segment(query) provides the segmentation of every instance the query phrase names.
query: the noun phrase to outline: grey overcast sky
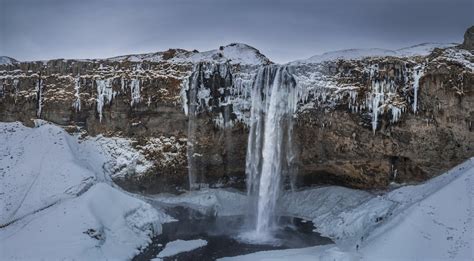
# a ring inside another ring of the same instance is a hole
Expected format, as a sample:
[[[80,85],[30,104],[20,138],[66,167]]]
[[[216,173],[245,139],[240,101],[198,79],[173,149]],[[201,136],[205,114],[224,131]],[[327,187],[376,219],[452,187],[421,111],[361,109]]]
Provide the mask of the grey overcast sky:
[[[174,48],[209,50],[234,42],[242,42],[254,46],[273,61],[285,62],[339,49],[376,47],[394,49],[425,42],[461,42],[466,28],[474,24],[474,0],[288,0],[284,1],[274,0],[105,0],[0,0],[0,55],[6,55],[21,60],[34,60],[58,58],[98,58],[135,53],[152,52]]]

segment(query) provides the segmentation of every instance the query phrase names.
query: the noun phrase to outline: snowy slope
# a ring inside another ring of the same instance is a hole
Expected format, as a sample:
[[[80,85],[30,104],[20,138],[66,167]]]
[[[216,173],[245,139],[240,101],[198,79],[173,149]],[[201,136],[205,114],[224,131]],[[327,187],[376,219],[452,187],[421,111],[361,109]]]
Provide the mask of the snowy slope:
[[[396,50],[391,50],[378,48],[360,49],[351,49],[335,51],[324,53],[320,55],[316,55],[311,57],[307,59],[296,61],[292,63],[319,63],[327,61],[338,60],[340,59],[345,60],[358,60],[363,59],[369,57],[383,57],[387,56],[400,57],[423,56],[429,55],[435,48],[446,48],[455,46],[456,44],[427,43],[426,43],[417,45]]]
[[[269,59],[262,54],[255,48],[245,44],[239,43],[234,43],[222,47],[218,49],[202,52],[188,51],[180,49],[174,49],[175,52],[171,58],[165,59],[165,52],[161,52],[145,54],[141,54],[121,56],[110,58],[107,60],[116,61],[127,61],[138,62],[142,61],[159,62],[164,61],[172,63],[187,63],[210,62],[217,62],[221,63],[229,61],[231,64],[254,65],[262,65],[271,63]]]
[[[73,138],[60,128],[53,125],[45,125],[38,128],[28,128],[18,123],[0,123],[0,138],[2,142],[0,149],[0,181],[2,192],[0,196],[0,208],[4,211],[0,212],[0,224],[4,225],[26,215],[58,202],[63,199],[73,197],[91,185],[97,174],[86,164],[75,157],[77,149],[70,145]]]
[[[405,202],[414,196],[413,194],[428,196],[412,205],[397,216],[373,232],[361,250],[363,260],[380,260],[387,257],[402,260],[473,260],[474,256],[474,204],[474,158],[469,164],[462,167],[455,173],[450,174],[457,177],[445,186],[443,177],[431,181],[429,185],[403,189],[391,194],[393,200],[400,199],[401,202]],[[437,190],[430,195],[430,189]]]
[[[120,260],[128,259],[137,254],[138,249],[147,245],[153,235],[161,232],[161,224],[173,220],[147,203],[124,192],[114,186],[105,172],[106,163],[115,160],[102,150],[102,146],[91,140],[81,142],[57,126],[38,121],[38,128],[29,128],[17,123],[0,123],[0,205],[0,260],[25,259],[64,260],[62,259],[87,260],[109,259]]]

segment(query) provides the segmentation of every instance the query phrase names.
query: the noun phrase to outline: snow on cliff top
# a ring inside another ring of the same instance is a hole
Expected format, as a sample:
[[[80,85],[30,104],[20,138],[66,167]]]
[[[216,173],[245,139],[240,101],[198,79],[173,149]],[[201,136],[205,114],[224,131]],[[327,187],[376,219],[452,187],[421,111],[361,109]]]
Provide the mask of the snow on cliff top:
[[[269,59],[262,54],[255,48],[245,44],[239,43],[233,43],[226,46],[223,46],[218,49],[203,52],[193,51],[188,51],[180,49],[171,49],[167,51],[154,53],[129,55],[109,58],[108,60],[115,61],[129,61],[136,62],[145,61],[158,62],[165,61],[173,63],[186,63],[209,62],[213,61],[216,62],[224,62],[228,61],[232,64],[261,65],[272,63]]]
[[[6,56],[0,56],[0,65],[6,65],[11,64],[19,62],[18,61],[10,57]]]
[[[338,60],[357,60],[369,57],[384,57],[388,56],[399,57],[424,56],[428,55],[436,48],[447,48],[452,47],[457,45],[453,43],[446,44],[438,43],[424,43],[421,44],[396,50],[391,50],[378,48],[360,49],[351,49],[327,52],[322,54],[313,56],[307,59],[299,60],[291,63],[319,63],[327,61]]]

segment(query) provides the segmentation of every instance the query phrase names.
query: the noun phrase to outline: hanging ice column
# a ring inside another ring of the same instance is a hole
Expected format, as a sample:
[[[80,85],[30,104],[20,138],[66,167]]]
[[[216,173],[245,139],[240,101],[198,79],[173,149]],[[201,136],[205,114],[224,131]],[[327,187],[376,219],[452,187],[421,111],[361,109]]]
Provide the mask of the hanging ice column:
[[[424,67],[423,65],[419,65],[415,67],[414,66],[413,79],[413,89],[414,95],[413,108],[413,112],[416,113],[417,112],[418,94],[419,84],[420,80],[424,73]]]
[[[39,77],[35,90],[36,91],[37,109],[37,117],[40,118],[41,118],[43,103],[43,81],[40,73]]]
[[[255,230],[251,238],[265,241],[271,236],[272,226],[275,219],[275,207],[280,192],[283,173],[288,173],[294,163],[294,157],[292,135],[292,120],[298,100],[298,94],[295,80],[289,71],[289,67],[273,66],[268,66],[259,70],[255,80],[252,92],[251,127],[249,135],[246,164],[247,186],[251,209],[256,208]]]

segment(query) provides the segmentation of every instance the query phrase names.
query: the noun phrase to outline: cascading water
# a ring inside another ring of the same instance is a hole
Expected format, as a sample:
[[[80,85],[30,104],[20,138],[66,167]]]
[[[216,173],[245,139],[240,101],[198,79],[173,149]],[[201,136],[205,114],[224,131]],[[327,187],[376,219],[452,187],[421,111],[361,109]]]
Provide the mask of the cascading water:
[[[247,184],[248,193],[250,200],[250,213],[256,213],[255,220],[255,230],[243,236],[252,240],[265,241],[271,238],[272,225],[274,224],[276,203],[281,189],[281,179],[284,174],[289,174],[294,167],[294,155],[292,136],[293,125],[292,120],[298,100],[298,94],[295,80],[290,72],[290,68],[283,66],[266,66],[258,71],[252,90],[252,104],[246,164]]]

